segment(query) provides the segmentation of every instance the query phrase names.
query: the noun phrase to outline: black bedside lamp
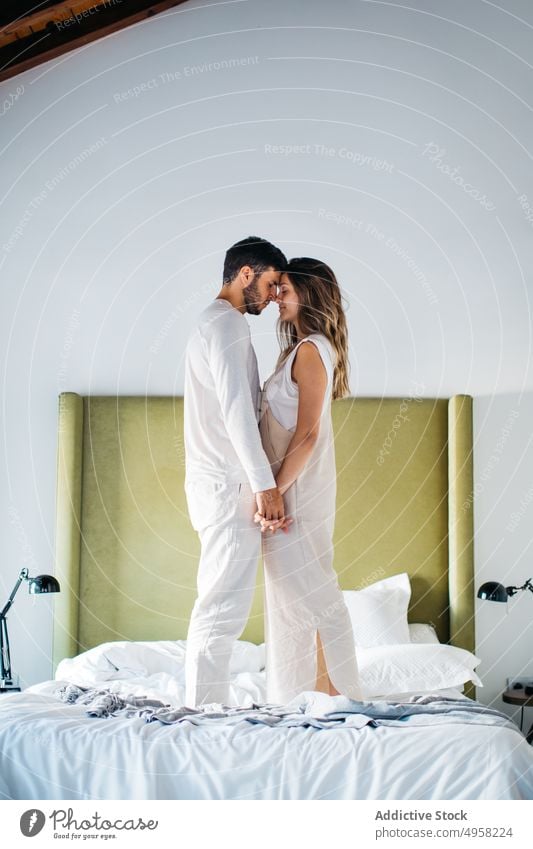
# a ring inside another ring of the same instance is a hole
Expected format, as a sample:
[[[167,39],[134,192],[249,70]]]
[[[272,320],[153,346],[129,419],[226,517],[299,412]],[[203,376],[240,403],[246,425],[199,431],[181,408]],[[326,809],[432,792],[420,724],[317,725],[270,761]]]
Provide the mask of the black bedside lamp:
[[[35,594],[60,592],[59,582],[52,575],[40,575],[34,578],[29,577],[28,568],[23,568],[5,606],[0,613],[0,691],[17,691],[21,689],[13,682],[11,667],[9,641],[6,616],[13,603],[16,594],[23,580],[28,581],[29,585],[29,593]]]
[[[485,583],[478,589],[477,597],[485,600],[499,602],[506,602],[508,598],[513,596],[519,592],[527,589],[533,592],[533,585],[531,582],[532,579],[527,579],[524,585],[520,587],[516,587],[512,586],[506,587],[500,583],[491,581]]]

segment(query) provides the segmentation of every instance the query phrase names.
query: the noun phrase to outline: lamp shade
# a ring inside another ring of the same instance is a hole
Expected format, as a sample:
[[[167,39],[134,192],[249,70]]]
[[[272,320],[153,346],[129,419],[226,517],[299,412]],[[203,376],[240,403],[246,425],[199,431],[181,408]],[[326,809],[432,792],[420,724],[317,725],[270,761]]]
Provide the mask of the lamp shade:
[[[479,589],[477,595],[478,598],[490,601],[502,602],[506,602],[508,598],[508,593],[506,588],[500,583],[494,581],[490,581],[483,584]]]
[[[59,583],[55,577],[48,575],[40,575],[29,579],[29,592],[33,594],[50,593],[60,592],[60,587]]]

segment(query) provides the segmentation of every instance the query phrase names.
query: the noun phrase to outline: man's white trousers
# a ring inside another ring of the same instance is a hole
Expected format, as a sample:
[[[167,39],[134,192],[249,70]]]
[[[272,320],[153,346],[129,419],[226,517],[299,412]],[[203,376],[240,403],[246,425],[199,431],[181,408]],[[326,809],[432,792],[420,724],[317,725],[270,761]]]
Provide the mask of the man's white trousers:
[[[235,642],[241,635],[248,619],[254,594],[261,539],[260,527],[252,521],[256,508],[255,496],[248,484],[225,484],[206,477],[187,482],[186,493],[191,521],[200,538],[201,550],[197,581],[198,594],[191,616],[187,639],[186,666],[186,705],[190,707],[213,702],[227,704],[229,696],[229,669],[232,650]]]

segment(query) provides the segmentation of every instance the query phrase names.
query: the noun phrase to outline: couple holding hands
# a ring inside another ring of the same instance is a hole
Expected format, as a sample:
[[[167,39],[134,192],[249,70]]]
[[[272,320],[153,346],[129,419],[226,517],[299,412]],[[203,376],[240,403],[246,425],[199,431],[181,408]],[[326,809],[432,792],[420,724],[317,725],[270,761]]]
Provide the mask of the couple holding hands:
[[[333,531],[335,516],[336,474],[330,401],[348,394],[347,329],[340,290],[333,271],[322,261],[305,257],[288,260],[276,246],[256,236],[235,243],[226,253],[222,289],[200,316],[187,344],[185,375],[185,409],[186,493],[190,519],[201,540],[197,595],[188,630],[186,661],[186,704],[191,707],[209,703],[228,704],[229,666],[234,642],[241,636],[250,613],[261,546],[264,565],[267,702],[284,704],[306,689],[361,699],[352,626],[333,565]],[[279,306],[278,335],[281,349],[276,368],[261,393],[256,359],[245,314],[258,315],[271,303]]]

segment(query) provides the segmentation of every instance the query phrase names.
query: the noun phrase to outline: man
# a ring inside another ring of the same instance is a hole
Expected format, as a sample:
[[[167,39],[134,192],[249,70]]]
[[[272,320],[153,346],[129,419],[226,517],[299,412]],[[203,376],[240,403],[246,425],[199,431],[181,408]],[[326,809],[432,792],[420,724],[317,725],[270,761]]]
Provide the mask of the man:
[[[287,259],[275,245],[257,237],[250,237],[233,245],[226,253],[222,288],[213,302],[203,312],[187,343],[185,377],[185,407],[186,495],[191,521],[200,538],[201,552],[198,574],[198,596],[192,612],[187,639],[186,672],[186,704],[191,707],[208,703],[227,703],[229,690],[229,664],[234,643],[241,635],[249,615],[254,592],[261,537],[254,515],[257,510],[275,528],[286,527],[283,502],[262,447],[258,426],[260,391],[257,363],[245,314],[259,315],[276,296],[280,276]]]

